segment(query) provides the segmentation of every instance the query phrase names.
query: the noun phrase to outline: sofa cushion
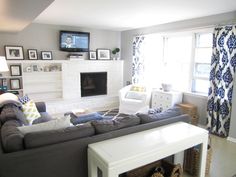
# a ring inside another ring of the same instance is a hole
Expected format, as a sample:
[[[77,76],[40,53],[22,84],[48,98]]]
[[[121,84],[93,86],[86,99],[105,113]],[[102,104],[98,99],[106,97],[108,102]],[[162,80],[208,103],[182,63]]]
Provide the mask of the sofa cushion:
[[[20,122],[20,124],[24,125],[28,125],[28,122],[25,116],[21,110],[14,104],[9,104],[5,105],[2,109],[0,116],[0,120],[3,125],[6,121],[13,120],[19,120]]]
[[[9,120],[2,125],[1,130],[1,136],[3,148],[5,152],[12,152],[22,150],[24,149],[23,142],[23,137],[24,137],[22,133],[17,129],[17,127],[22,125],[21,124],[19,121],[15,120]]]
[[[97,135],[98,134],[99,134],[107,132],[112,131],[123,128],[128,127],[134,126],[140,124],[140,118],[134,115],[128,115],[128,116],[121,118],[117,118],[113,120],[109,119],[110,120],[102,120],[92,121],[91,123],[94,127]]]
[[[182,114],[181,108],[177,107],[172,107],[174,108],[171,108],[165,111],[158,113],[159,112],[150,114],[137,113],[136,115],[141,118],[141,123],[147,123],[160,120],[178,116]]]
[[[53,120],[51,116],[46,112],[40,112],[40,115],[41,117],[34,120],[32,124],[37,124],[47,122]]]
[[[37,132],[43,131],[56,130],[68,127],[70,126],[70,119],[66,117],[58,119],[56,119],[52,120],[48,122],[41,123],[27,126],[18,127],[18,128],[23,135],[24,133],[24,135],[28,133]]]
[[[91,136],[95,134],[95,130],[94,129],[89,122],[85,124],[81,124],[77,126],[69,127],[64,129],[56,130],[41,132],[30,133],[26,134],[24,138],[24,142],[25,148],[31,148],[48,145],[58,143],[72,140],[85,137]]]
[[[26,103],[22,105],[23,111],[24,114],[30,125],[32,125],[33,121],[38,118],[42,116],[39,113],[33,100],[31,100]]]

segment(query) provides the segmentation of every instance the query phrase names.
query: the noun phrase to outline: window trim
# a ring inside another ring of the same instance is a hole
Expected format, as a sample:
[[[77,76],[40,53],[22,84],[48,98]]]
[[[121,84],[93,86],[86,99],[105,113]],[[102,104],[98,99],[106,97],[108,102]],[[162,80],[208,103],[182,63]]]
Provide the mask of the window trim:
[[[194,55],[192,57],[193,64],[192,65],[193,68],[192,73],[192,79],[191,88],[191,92],[195,93],[204,94],[208,94],[208,89],[207,91],[203,93],[203,92],[196,91],[196,88],[195,83],[198,78],[198,80],[202,80],[204,81],[209,80],[209,77],[206,77],[196,76],[196,64],[210,64],[210,61],[206,63],[199,62],[195,62],[196,53],[196,49],[203,48],[212,48],[210,47],[198,47],[197,45],[198,37],[202,34],[212,33],[213,35],[213,30],[209,31],[211,30],[205,30],[207,31],[196,32],[192,35],[194,35],[194,41],[196,42],[193,42],[193,53]]]

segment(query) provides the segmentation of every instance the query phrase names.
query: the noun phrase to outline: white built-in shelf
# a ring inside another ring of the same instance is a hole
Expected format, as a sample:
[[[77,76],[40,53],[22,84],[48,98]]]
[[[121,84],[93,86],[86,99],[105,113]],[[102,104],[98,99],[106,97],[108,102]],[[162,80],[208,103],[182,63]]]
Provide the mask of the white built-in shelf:
[[[62,92],[62,89],[55,89],[51,90],[47,90],[33,91],[28,91],[28,92],[26,91],[24,91],[28,93],[26,94],[40,94],[45,93],[58,92]]]
[[[33,99],[36,101],[42,100],[47,101],[47,100],[62,99],[62,92],[63,94],[62,85],[62,64],[66,62],[65,60],[7,60],[9,66],[10,65],[19,65],[21,66],[21,70],[22,76],[10,76],[10,71],[2,76],[2,78],[6,78],[9,83],[9,79],[14,78],[19,78],[21,81],[21,85],[23,89],[15,90],[8,90],[11,91],[20,91],[24,93],[22,94],[27,94]],[[51,69],[50,67],[56,66],[57,68],[61,70],[56,71],[38,71],[26,72],[27,67],[34,67],[32,66],[36,65],[40,68],[44,68],[42,69],[44,70],[46,66],[47,68]]]
[[[0,78],[0,79],[4,79],[4,78],[8,79],[15,78],[21,78],[23,76],[3,76],[1,77]]]
[[[49,81],[40,81],[40,82],[37,80],[29,80],[31,81],[28,80],[26,81],[24,81],[24,85],[33,85],[31,84],[35,85],[39,85],[52,84],[50,85],[55,84],[59,84],[60,85],[62,81],[63,80]]]
[[[42,71],[44,72],[23,72],[25,76],[26,75],[31,75],[29,76],[36,75],[56,75],[61,74],[61,71],[56,71],[46,72]]]
[[[8,91],[23,91],[23,89],[17,89],[11,90],[13,89],[8,89]]]

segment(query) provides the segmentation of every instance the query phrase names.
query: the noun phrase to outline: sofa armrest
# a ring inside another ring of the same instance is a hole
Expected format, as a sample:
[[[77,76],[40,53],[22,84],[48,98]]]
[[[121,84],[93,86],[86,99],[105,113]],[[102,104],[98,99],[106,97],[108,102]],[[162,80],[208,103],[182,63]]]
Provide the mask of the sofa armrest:
[[[46,112],[46,106],[45,102],[37,102],[35,103],[37,108],[39,112]]]

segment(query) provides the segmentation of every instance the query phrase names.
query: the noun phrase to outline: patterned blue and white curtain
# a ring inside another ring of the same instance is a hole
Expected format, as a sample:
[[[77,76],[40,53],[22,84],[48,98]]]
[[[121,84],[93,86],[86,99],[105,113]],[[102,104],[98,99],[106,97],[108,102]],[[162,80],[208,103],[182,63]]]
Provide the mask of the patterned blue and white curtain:
[[[233,83],[234,75],[236,67],[236,25],[229,25],[227,26],[218,27],[214,29],[213,38],[213,51],[211,63],[210,82],[210,86],[208,96],[208,107],[207,109],[208,113],[208,117],[207,126],[210,132],[217,135],[225,137],[228,136],[230,124],[231,109],[232,105]]]
[[[132,70],[132,84],[141,83],[143,82],[144,78],[144,51],[143,53],[145,42],[145,36],[135,36],[133,40],[133,53]]]

